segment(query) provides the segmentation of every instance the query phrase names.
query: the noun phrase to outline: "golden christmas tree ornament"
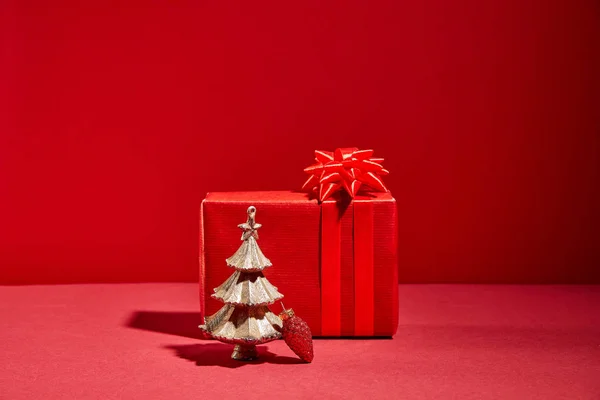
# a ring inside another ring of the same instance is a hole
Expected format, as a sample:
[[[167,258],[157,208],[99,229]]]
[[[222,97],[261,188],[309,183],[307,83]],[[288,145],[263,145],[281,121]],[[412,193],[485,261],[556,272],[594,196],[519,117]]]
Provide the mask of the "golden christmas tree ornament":
[[[214,314],[205,318],[205,324],[198,327],[211,337],[222,342],[236,345],[231,358],[247,362],[257,358],[256,345],[268,342],[280,338],[283,324],[279,316],[271,312],[268,306],[284,297],[264,276],[262,270],[272,265],[269,259],[265,257],[257,243],[258,235],[257,231],[262,225],[255,222],[256,208],[251,205],[247,211],[248,217],[246,222],[237,226],[242,230],[242,244],[235,254],[226,260],[228,266],[236,270],[225,282],[215,289],[211,297],[221,301],[225,304],[221,309]]]

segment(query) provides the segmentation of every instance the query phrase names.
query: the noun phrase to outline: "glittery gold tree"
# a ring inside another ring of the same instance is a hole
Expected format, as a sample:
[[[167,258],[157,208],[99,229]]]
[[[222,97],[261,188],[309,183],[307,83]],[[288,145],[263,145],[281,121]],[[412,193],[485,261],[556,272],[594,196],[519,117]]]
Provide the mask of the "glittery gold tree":
[[[256,207],[250,206],[247,211],[248,217],[246,222],[237,226],[243,231],[242,239],[243,243],[233,256],[226,260],[228,266],[235,268],[235,272],[222,284],[214,290],[212,297],[226,304],[213,315],[205,318],[205,325],[200,325],[200,329],[215,339],[225,343],[236,344],[231,357],[237,360],[252,360],[257,358],[256,345],[268,342],[281,337],[282,320],[268,309],[268,305],[284,297],[264,276],[262,270],[272,265],[269,259],[265,257],[257,243],[258,235],[257,231],[262,225],[255,222]]]

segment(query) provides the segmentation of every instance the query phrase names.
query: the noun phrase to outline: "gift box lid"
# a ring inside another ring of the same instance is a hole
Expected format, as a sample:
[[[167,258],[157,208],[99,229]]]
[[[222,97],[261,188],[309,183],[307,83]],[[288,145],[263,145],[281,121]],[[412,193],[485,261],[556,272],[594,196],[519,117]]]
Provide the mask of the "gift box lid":
[[[310,197],[307,193],[296,191],[248,191],[246,192],[209,192],[203,202],[234,203],[240,203],[247,204],[253,202],[258,204],[263,203],[280,203],[284,204],[289,203],[307,203],[315,206],[319,206],[318,200]],[[375,202],[386,201],[396,201],[390,192],[372,192],[374,193],[361,194],[357,195],[353,201],[371,201]],[[339,201],[336,197],[330,200],[326,200],[326,202],[334,202]]]

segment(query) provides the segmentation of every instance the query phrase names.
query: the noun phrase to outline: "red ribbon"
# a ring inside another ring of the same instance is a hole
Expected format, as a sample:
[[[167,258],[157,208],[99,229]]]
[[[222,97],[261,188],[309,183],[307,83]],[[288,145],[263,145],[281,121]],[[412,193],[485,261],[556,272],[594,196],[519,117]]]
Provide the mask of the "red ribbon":
[[[353,335],[358,336],[373,336],[375,320],[374,289],[374,258],[373,203],[368,200],[355,200],[348,212],[352,212],[352,228],[348,230],[342,228],[342,220],[340,214],[339,203],[332,201],[326,201],[322,203],[321,212],[321,332],[323,336]],[[351,270],[345,270],[350,266],[342,260],[342,240],[352,240],[353,244]],[[343,298],[344,294],[342,276],[353,276],[353,298]],[[347,315],[347,309],[343,309],[343,304],[353,305],[353,326],[342,326],[342,314]]]
[[[353,226],[354,248],[354,293],[355,297],[354,308],[355,313],[354,322],[354,335],[359,336],[372,336],[374,333],[374,312],[375,308],[374,295],[374,255],[373,202],[359,200],[354,202],[354,217]]]
[[[387,188],[380,177],[390,173],[381,165],[383,158],[372,158],[374,150],[360,150],[356,148],[339,148],[332,152],[316,150],[315,155],[316,163],[304,169],[310,176],[301,189],[308,192],[316,193],[320,201],[327,199],[334,193],[344,189],[353,199],[362,186],[367,186],[373,190],[387,192]]]
[[[329,201],[323,203],[321,207],[321,332],[323,336],[340,336],[341,332],[341,278],[342,274],[341,267],[341,223],[336,202]]]

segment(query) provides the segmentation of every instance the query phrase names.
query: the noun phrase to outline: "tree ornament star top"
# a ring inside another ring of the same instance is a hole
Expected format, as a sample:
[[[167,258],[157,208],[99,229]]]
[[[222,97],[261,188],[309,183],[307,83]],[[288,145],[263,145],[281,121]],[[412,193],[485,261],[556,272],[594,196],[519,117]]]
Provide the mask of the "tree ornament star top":
[[[384,192],[388,191],[380,176],[389,175],[389,171],[382,167],[383,158],[377,158],[373,157],[374,150],[360,150],[356,148],[338,148],[334,152],[315,150],[315,157],[316,163],[304,169],[310,176],[301,189],[310,193],[315,193],[320,201],[324,201],[336,192],[343,190],[353,199],[361,187],[365,186],[373,190]]]
[[[254,206],[250,206],[247,211],[248,216],[246,222],[238,225],[239,228],[243,230],[242,236],[241,240],[246,240],[252,237],[258,240],[258,234],[257,230],[263,225],[255,222],[256,209]]]

